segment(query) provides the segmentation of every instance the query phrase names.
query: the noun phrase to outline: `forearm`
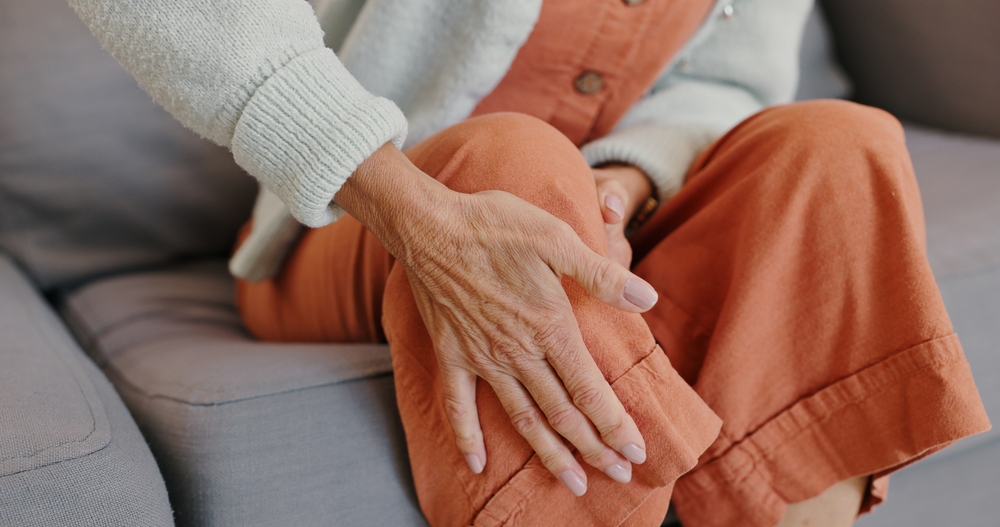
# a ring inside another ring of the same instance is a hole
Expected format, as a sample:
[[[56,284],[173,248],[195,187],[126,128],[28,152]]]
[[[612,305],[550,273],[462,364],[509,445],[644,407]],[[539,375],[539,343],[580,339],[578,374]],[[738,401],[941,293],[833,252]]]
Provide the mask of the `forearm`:
[[[331,50],[324,47],[320,28],[309,4],[302,0],[247,0],[239,3],[196,0],[71,0],[72,5],[98,38],[152,96],[182,123],[217,143],[231,148],[238,163],[282,199],[297,220],[315,228],[336,219],[339,210],[329,208],[334,195],[357,166],[388,140],[401,145],[406,132],[406,120],[392,102],[369,94],[346,70]]]
[[[192,0],[70,0],[70,4],[104,46],[135,78],[154,99],[187,126],[217,143],[228,146],[240,114],[256,87],[295,57],[305,52],[323,47],[322,32],[310,6],[303,0],[248,0],[240,2],[223,2]]]

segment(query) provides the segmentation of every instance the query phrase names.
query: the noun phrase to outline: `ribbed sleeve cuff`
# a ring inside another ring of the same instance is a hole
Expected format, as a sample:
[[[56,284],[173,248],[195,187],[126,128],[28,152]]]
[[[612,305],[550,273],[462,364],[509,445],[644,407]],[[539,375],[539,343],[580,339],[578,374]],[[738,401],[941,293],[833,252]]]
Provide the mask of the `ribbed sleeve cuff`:
[[[389,140],[401,148],[407,131],[407,121],[399,108],[390,100],[369,94],[350,74],[329,48],[319,48],[300,55],[270,77],[255,91],[237,122],[232,142],[232,150],[237,163],[285,202],[294,217],[309,227],[320,227],[338,219],[344,212],[333,203],[333,197],[358,165]]]
[[[588,163],[594,167],[609,163],[620,163],[635,166],[644,172],[652,181],[661,202],[674,195],[681,187],[690,165],[699,154],[721,135],[717,132],[695,127],[668,126],[653,124],[638,124],[622,130],[617,130],[606,136],[583,146],[581,151]]]

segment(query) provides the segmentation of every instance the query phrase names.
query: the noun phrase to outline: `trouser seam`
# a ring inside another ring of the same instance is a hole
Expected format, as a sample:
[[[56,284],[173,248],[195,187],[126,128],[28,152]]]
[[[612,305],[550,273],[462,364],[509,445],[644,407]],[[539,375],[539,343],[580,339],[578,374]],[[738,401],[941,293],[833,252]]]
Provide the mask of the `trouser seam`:
[[[822,415],[814,418],[779,443],[768,446],[767,452],[777,451],[797,440],[803,435],[826,422],[846,407],[870,400],[898,382],[904,377],[913,376],[929,371],[954,360],[940,356],[936,356],[913,369],[899,368],[877,386],[863,390],[858,396],[845,400]],[[817,396],[825,390],[879,367],[884,366],[886,362],[919,347],[935,342],[955,337],[954,333],[945,336],[929,339],[908,347],[882,360],[800,399],[760,425],[741,440],[733,443],[722,453],[701,467],[694,470],[691,474],[698,472],[711,465],[717,464],[745,444],[753,444],[755,438],[765,427],[786,415],[798,404]],[[740,468],[741,475],[735,479],[727,479],[727,483],[740,484],[757,472],[762,459],[767,457],[762,448],[743,448],[742,451],[748,455],[749,465],[747,469]],[[717,488],[720,481],[712,479],[703,483],[699,482],[698,486],[705,489]]]

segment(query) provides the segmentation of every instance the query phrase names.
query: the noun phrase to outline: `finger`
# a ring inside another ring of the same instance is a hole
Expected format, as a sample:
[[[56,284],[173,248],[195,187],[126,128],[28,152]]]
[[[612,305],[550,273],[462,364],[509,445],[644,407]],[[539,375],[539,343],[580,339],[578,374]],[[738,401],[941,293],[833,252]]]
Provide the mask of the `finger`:
[[[555,372],[543,361],[543,367],[535,368],[521,372],[521,382],[528,391],[552,428],[574,446],[579,451],[585,462],[603,471],[613,479],[625,484],[631,480],[631,464],[603,441],[598,431],[584,413],[574,404]],[[636,435],[641,443],[641,438],[636,430]],[[586,355],[586,350],[581,348]]]
[[[552,428],[525,389],[515,378],[505,375],[501,375],[496,378],[488,379],[495,392],[511,419],[513,427],[529,444],[546,468],[576,496],[582,496],[587,490],[587,476],[568,448]]]
[[[625,218],[625,212],[629,201],[628,194],[624,186],[620,181],[613,179],[607,179],[600,182],[597,186],[598,197],[601,208],[603,218],[606,223],[616,224],[622,222]]]
[[[441,371],[442,375],[444,402],[447,416],[455,432],[457,446],[464,456],[473,473],[478,474],[483,471],[487,460],[486,453],[476,400],[476,388],[477,376],[473,373],[460,368],[450,368],[442,366]]]
[[[556,415],[565,415],[559,421],[565,420],[569,423],[561,427],[555,423],[545,401],[532,392],[541,409],[545,412],[554,428],[573,443],[584,455],[584,451],[579,443],[564,432],[563,428],[579,426],[575,420],[579,416],[589,431],[599,433],[601,446],[608,450],[614,449],[630,461],[640,464],[645,461],[645,444],[641,433],[632,418],[628,414],[586,347],[573,317],[571,327],[564,321],[564,337],[558,339],[550,338],[543,345],[546,359],[566,391],[561,394],[567,397],[567,402],[556,401]],[[587,459],[589,463],[606,471],[607,464],[596,464]],[[568,407],[575,410],[575,415],[569,415]],[[558,333],[551,330],[546,334],[553,335]],[[606,455],[600,463],[607,463]]]
[[[563,223],[562,234],[557,236],[557,243],[539,246],[537,251],[556,274],[570,276],[594,296],[607,304],[632,312],[645,312],[654,306],[659,296],[653,287],[621,265],[596,253],[584,244],[572,229]]]

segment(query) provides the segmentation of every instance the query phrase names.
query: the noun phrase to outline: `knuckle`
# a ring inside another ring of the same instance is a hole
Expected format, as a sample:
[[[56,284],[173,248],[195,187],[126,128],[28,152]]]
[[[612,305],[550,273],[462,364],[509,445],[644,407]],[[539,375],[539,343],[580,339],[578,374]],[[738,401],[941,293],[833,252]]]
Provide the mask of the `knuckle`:
[[[574,339],[572,333],[561,320],[551,320],[538,330],[536,340],[539,345],[545,350],[546,355],[555,358],[561,358],[572,351]]]
[[[576,445],[581,456],[586,463],[592,466],[600,468],[612,464],[617,460],[615,454],[603,443],[599,441],[593,441],[583,445]]]
[[[557,221],[550,226],[550,231],[554,236],[555,246],[563,255],[575,255],[579,247],[579,237],[575,231],[567,224],[561,221]]]
[[[515,343],[508,341],[494,342],[490,347],[490,353],[494,362],[502,364],[509,365],[517,363],[523,356],[520,346]]]
[[[547,450],[543,451],[535,451],[543,465],[550,470],[553,474],[557,474],[557,471],[568,464],[564,459],[562,453],[558,450]]]
[[[558,220],[553,223],[553,227],[556,235],[564,239],[574,240],[578,237],[575,230],[567,223],[561,220],[556,219]]]
[[[612,287],[616,279],[617,266],[612,260],[605,258],[601,258],[596,260],[593,266],[593,278],[595,286],[603,289]]]
[[[580,423],[579,415],[576,409],[567,404],[558,407],[550,411],[547,415],[549,424],[557,431],[564,436],[570,432],[576,430]]]
[[[470,450],[478,446],[482,437],[481,433],[476,432],[474,433],[463,433],[456,430],[455,435],[457,444],[461,450]]]
[[[446,413],[449,419],[453,422],[462,422],[468,418],[471,412],[469,406],[464,403],[452,395],[445,396],[444,404]]]
[[[625,429],[625,415],[623,411],[611,413],[607,418],[596,425],[599,433],[603,438],[607,439],[612,438],[614,433]]]
[[[533,408],[529,408],[518,411],[511,415],[511,422],[516,431],[522,436],[527,437],[534,435],[542,428],[542,420],[538,411]]]
[[[498,356],[494,348],[491,345],[488,352],[471,354],[468,358],[468,361],[475,370],[481,374],[483,374],[497,370],[498,362],[499,364]]]
[[[596,386],[586,386],[578,389],[573,395],[574,404],[579,408],[586,412],[597,411],[603,410],[606,406],[607,399],[603,389]]]

